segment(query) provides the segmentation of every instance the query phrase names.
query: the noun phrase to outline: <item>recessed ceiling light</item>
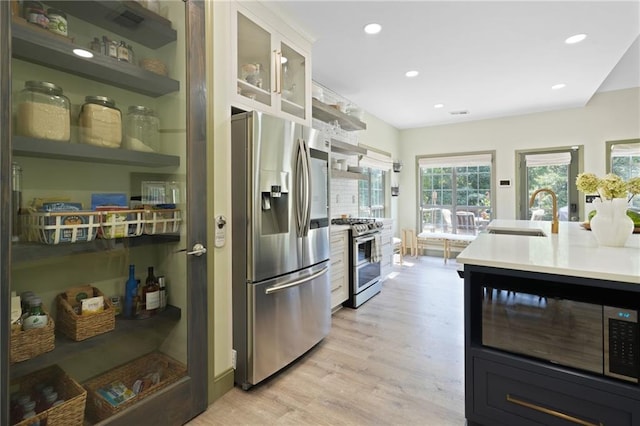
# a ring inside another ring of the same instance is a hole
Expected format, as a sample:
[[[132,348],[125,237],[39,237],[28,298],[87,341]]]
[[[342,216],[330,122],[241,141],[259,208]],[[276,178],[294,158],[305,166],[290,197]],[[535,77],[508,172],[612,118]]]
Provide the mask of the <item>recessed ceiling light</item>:
[[[380,32],[382,28],[380,24],[375,23],[372,23],[365,25],[364,29],[365,33],[370,34],[376,34]]]
[[[413,78],[411,77],[416,77],[419,73],[418,71],[414,70],[410,70],[405,73],[406,77]]]
[[[567,85],[563,83],[558,83],[560,84],[556,84],[551,87],[553,89],[551,90],[556,90],[564,88]]]
[[[78,56],[80,57],[87,58],[91,58],[94,56],[93,53],[84,49],[76,48],[77,49],[73,49],[73,53]]]
[[[433,107],[437,109],[445,107],[444,106],[444,104],[440,103],[436,104]]]
[[[584,40],[588,36],[585,34],[577,34],[567,38],[565,41],[566,44],[575,44],[580,42]]]

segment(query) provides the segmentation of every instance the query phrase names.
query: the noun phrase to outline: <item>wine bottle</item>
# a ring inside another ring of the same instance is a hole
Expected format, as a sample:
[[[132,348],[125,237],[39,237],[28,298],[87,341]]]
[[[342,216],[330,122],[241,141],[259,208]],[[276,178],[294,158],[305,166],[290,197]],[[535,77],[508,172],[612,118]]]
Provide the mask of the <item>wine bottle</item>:
[[[148,267],[148,275],[146,279],[145,284],[143,291],[143,301],[145,313],[145,316],[150,316],[155,315],[158,310],[160,306],[160,290],[157,279],[154,275],[154,267]]]
[[[135,278],[135,265],[129,265],[129,277],[127,281],[125,286],[124,309],[124,318],[134,318],[136,314],[135,310],[135,306],[134,302],[137,295],[137,290],[138,284]]]

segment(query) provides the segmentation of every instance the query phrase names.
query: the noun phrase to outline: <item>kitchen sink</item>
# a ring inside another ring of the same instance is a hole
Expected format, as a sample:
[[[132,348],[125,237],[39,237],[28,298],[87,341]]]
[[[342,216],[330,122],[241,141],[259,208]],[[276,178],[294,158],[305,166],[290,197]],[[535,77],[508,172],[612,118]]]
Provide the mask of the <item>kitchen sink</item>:
[[[488,231],[489,234],[502,234],[513,235],[532,236],[543,237],[547,235],[541,230],[539,229],[531,229],[525,228],[521,229],[503,228],[489,228]]]

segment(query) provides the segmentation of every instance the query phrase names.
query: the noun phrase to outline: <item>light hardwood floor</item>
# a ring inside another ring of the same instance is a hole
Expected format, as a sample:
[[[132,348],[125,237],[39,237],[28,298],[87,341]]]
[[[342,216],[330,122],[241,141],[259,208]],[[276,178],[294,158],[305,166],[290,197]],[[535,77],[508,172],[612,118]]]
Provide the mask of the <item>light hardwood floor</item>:
[[[463,280],[456,275],[456,261],[444,265],[441,257],[405,257],[403,266],[395,265],[392,278],[385,281],[382,292],[357,309],[343,308],[333,315],[331,332],[324,340],[295,363],[268,380],[246,392],[236,387],[212,404],[206,412],[189,422],[189,426],[218,425],[425,425],[434,426],[464,425],[464,345],[463,322]]]

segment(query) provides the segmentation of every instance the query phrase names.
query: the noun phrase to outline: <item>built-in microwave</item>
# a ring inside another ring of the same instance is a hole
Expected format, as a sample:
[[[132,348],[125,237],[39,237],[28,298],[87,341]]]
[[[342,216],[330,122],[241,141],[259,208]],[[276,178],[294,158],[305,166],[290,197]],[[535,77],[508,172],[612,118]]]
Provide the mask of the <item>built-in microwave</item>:
[[[561,365],[591,372],[631,382],[638,383],[640,375],[640,335],[637,310],[633,310],[578,301],[565,298],[518,292],[497,291],[489,287],[484,287],[482,310],[482,344],[486,346],[555,363]]]

